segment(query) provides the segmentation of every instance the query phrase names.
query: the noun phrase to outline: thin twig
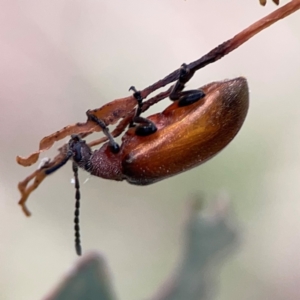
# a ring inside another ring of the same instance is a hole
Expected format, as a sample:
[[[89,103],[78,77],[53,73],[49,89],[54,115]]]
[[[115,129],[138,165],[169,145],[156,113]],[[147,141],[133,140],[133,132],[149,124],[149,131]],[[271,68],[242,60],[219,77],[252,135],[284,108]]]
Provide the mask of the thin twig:
[[[255,35],[273,24],[300,9],[300,0],[293,0],[288,3],[270,14],[251,25],[236,35],[232,38],[218,46],[205,55],[199,59],[187,65],[190,70],[196,71],[204,67],[209,64],[214,62],[220,59],[234,50],[243,44]],[[168,84],[177,80],[179,76],[179,69],[168,75],[163,79],[153,84],[141,91],[143,97],[145,98],[151,93],[159,88],[163,87]]]

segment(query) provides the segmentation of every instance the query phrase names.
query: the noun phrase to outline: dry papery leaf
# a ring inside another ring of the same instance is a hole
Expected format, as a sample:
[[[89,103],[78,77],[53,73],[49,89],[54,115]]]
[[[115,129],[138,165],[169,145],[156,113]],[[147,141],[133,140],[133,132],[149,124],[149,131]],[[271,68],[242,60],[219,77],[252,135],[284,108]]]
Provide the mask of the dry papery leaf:
[[[266,5],[267,1],[268,0],[260,0],[260,4],[264,6]],[[279,0],[271,0],[277,5],[279,5]]]

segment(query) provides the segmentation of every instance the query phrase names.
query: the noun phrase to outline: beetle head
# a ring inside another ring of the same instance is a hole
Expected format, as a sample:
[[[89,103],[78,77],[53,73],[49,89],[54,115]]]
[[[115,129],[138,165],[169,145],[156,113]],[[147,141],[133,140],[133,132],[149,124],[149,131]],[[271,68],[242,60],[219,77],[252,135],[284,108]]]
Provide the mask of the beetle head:
[[[68,145],[68,152],[71,156],[74,162],[80,167],[86,170],[90,169],[89,168],[90,162],[90,158],[92,154],[92,152],[91,148],[87,145],[85,140],[83,140],[77,135],[72,135]]]
[[[85,141],[81,139],[78,135],[72,135],[70,140],[68,144],[67,151],[65,155],[65,156],[61,162],[54,166],[45,170],[45,174],[48,175],[52,174],[54,172],[63,166],[68,162],[68,160],[72,158],[74,163],[78,165],[78,166],[87,170],[89,166],[90,159],[92,152],[91,148],[87,145]]]

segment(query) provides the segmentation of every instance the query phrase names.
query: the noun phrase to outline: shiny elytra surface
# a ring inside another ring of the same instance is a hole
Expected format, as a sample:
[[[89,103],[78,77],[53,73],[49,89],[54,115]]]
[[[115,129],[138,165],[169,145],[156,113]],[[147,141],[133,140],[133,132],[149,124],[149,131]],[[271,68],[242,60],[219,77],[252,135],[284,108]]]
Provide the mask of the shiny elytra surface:
[[[97,176],[118,180],[126,180],[131,184],[145,185],[150,184],[193,168],[205,162],[221,151],[233,139],[240,129],[247,115],[249,100],[248,84],[245,78],[241,77],[231,80],[211,83],[200,88],[205,92],[206,96],[194,104],[179,108],[177,102],[173,103],[162,112],[148,117],[157,125],[157,132],[146,137],[136,136],[134,129],[129,129],[122,138],[121,150],[117,155],[112,153],[106,144],[100,150],[95,152],[92,159],[94,171],[91,173]]]

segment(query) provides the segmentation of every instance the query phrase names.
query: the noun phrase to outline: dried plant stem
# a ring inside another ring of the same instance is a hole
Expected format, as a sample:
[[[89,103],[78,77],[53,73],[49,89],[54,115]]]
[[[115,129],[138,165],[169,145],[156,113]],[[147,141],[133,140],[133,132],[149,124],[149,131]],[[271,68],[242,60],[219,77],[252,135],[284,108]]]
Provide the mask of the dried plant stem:
[[[283,19],[296,11],[300,9],[300,0],[293,0],[285,5],[279,8],[265,17],[254,23],[236,35],[232,38],[218,46],[205,55],[199,59],[189,64],[188,66],[191,70],[195,71],[200,69],[211,63],[215,62],[234,50],[243,44],[258,33],[280,20]],[[178,79],[179,74],[179,70],[176,70],[161,80],[146,88],[142,92],[142,96],[147,97],[151,93],[159,88],[163,87],[168,84]]]

